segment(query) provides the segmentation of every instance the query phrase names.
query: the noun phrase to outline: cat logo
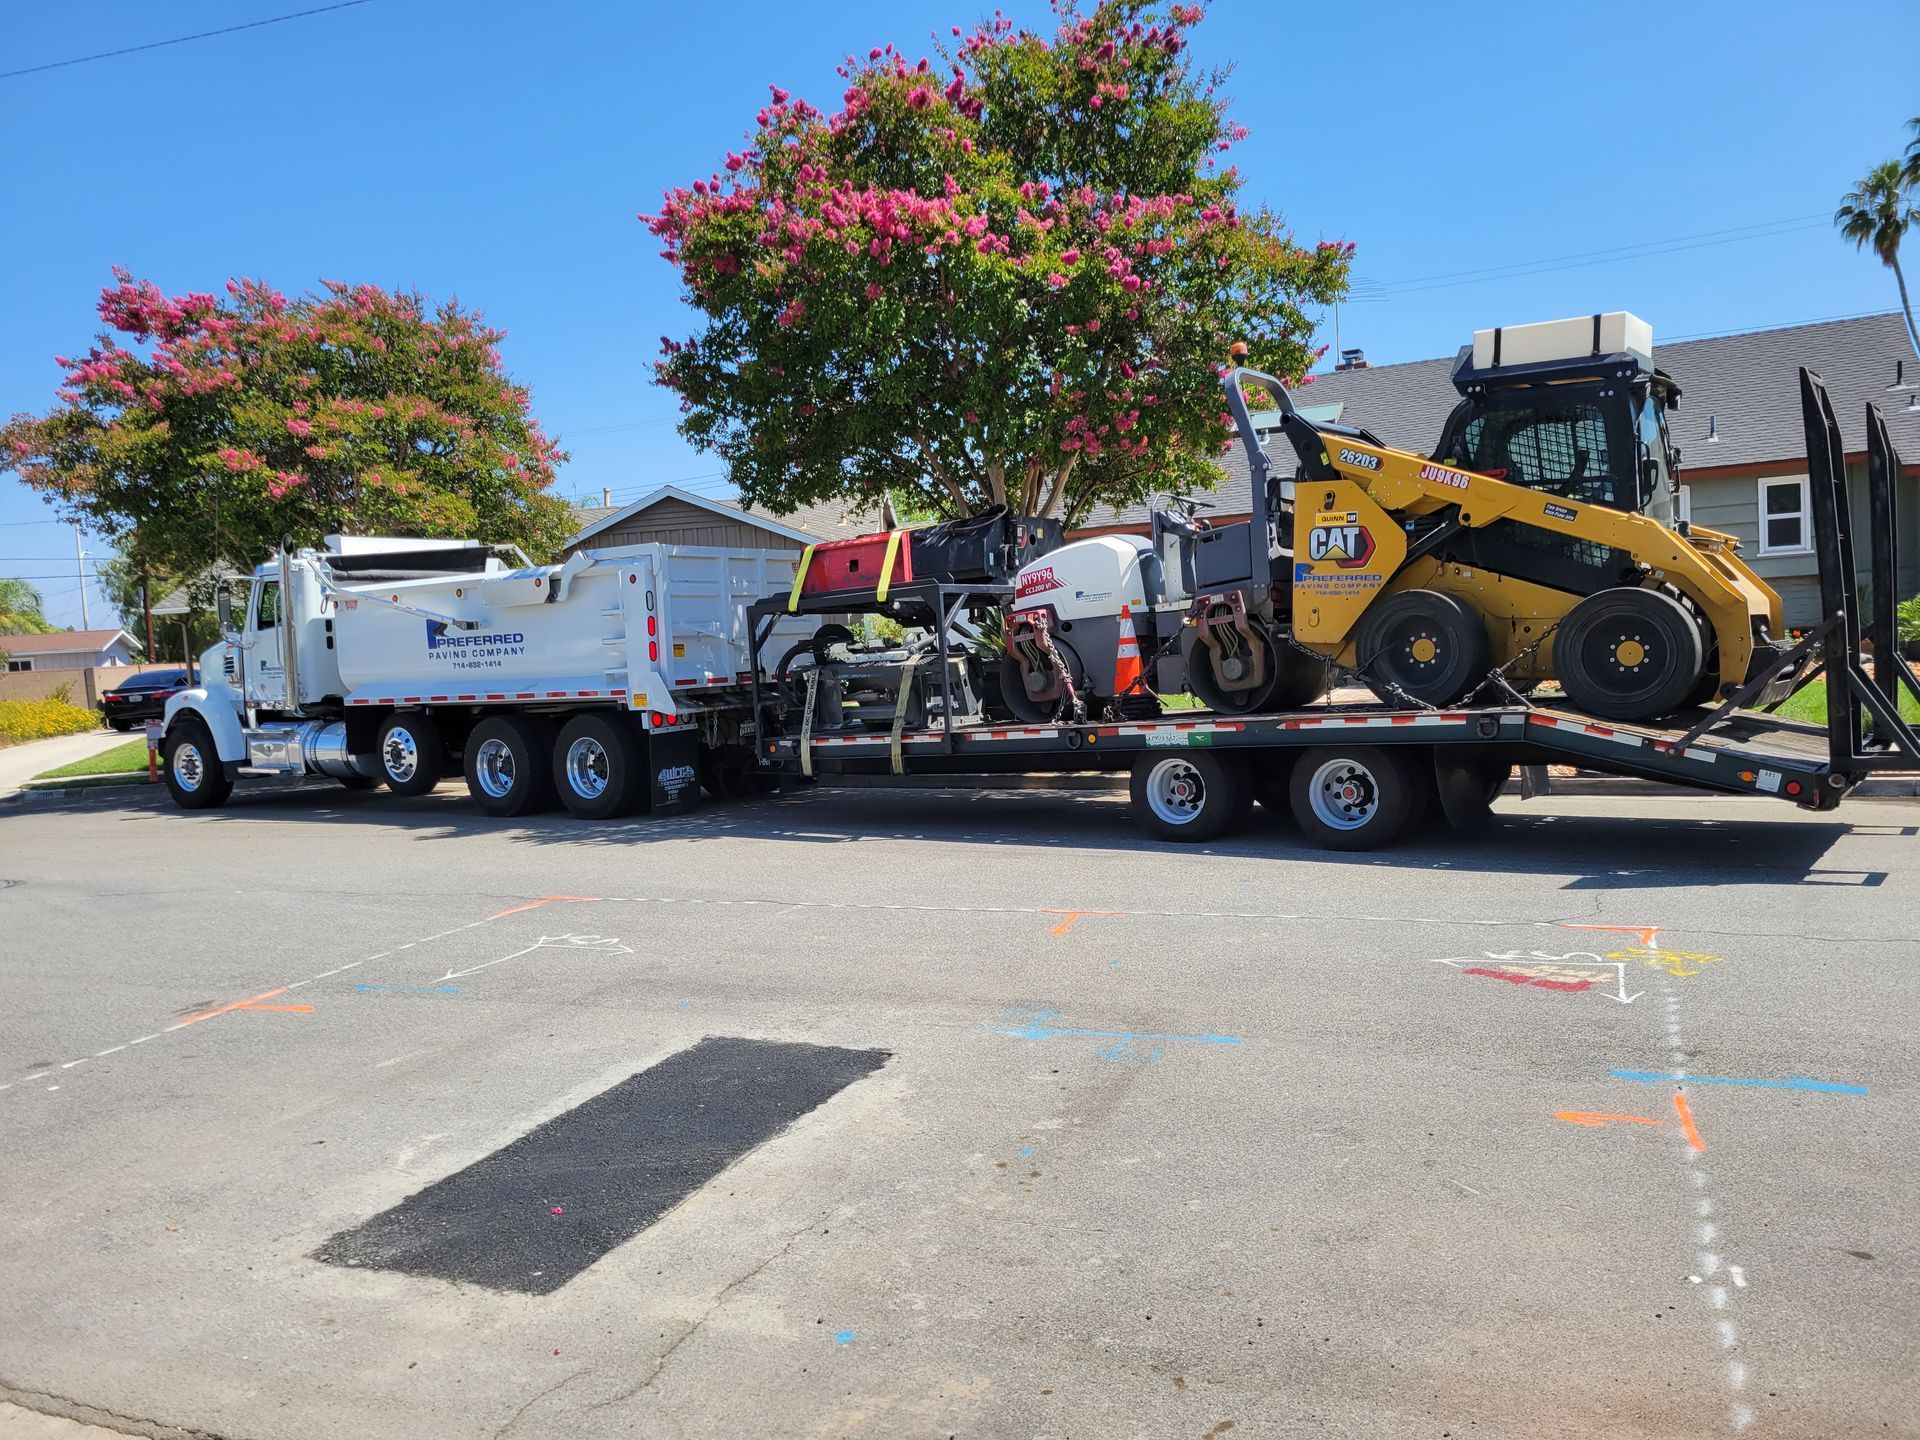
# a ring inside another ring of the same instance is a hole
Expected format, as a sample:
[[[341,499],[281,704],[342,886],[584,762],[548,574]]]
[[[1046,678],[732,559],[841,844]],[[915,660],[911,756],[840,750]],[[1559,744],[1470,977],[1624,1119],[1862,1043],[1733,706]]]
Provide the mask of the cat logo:
[[[1366,527],[1358,524],[1316,525],[1309,533],[1308,554],[1313,562],[1332,561],[1338,568],[1349,569],[1365,565],[1375,551],[1375,541]]]

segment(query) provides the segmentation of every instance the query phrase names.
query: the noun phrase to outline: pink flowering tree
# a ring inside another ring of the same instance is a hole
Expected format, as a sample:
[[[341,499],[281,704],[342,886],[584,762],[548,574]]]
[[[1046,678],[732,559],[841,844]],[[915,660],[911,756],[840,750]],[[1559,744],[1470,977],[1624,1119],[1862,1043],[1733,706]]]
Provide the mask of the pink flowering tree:
[[[255,280],[230,281],[225,297],[199,293],[174,297],[118,268],[98,304],[102,327],[84,356],[56,358],[65,373],[56,407],[43,415],[18,415],[0,429],[0,463],[57,504],[66,517],[112,539],[140,572],[190,579],[215,562],[252,565],[287,536],[299,546],[335,530],[515,542],[537,556],[551,554],[569,533],[568,506],[547,494],[563,455],[530,414],[528,392],[505,373],[497,346],[502,335],[453,301],[431,310],[420,295],[327,281],[321,292],[292,299]]]
[[[1299,380],[1319,354],[1306,312],[1344,293],[1351,245],[1297,243],[1276,214],[1237,203],[1243,180],[1224,157],[1245,134],[1187,50],[1200,5],[1103,0],[1086,13],[1058,0],[1059,33],[1046,39],[997,16],[915,61],[889,44],[844,62],[841,107],[831,115],[775,86],[744,149],[642,218],[678,270],[701,327],[687,340],[663,339],[657,378],[682,397],[682,434],[722,458],[746,502],[777,512],[836,497],[872,503],[888,491],[910,511],[959,516],[999,503],[1076,522],[1097,504],[1128,505],[1160,491],[1211,487],[1229,430],[1218,379],[1232,341],[1247,341],[1253,365]]]

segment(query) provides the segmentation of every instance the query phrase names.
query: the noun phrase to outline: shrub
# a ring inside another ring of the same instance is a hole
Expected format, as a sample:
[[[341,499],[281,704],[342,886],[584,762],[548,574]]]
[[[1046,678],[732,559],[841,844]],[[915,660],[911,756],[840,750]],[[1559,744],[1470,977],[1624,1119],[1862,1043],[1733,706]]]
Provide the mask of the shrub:
[[[76,706],[57,698],[26,701],[0,701],[0,744],[13,744],[58,736],[82,733],[96,729],[100,723],[100,716],[92,710]]]

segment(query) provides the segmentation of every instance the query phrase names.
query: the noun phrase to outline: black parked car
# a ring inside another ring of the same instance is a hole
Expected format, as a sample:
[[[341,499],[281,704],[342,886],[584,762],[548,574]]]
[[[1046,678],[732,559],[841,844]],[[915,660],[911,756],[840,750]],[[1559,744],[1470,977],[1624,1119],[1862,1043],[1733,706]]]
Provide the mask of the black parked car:
[[[193,682],[186,669],[143,671],[101,696],[101,707],[108,724],[117,731],[128,731],[137,723],[161,718],[166,699]]]

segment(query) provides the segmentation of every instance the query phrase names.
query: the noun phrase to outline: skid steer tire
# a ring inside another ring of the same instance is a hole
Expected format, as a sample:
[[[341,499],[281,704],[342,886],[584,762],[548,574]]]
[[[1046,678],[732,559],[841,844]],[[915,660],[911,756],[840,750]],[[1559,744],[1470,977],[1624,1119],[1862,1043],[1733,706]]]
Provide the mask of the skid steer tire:
[[[1414,699],[1437,707],[1451,704],[1477,688],[1491,666],[1491,646],[1483,619],[1459,599],[1439,591],[1415,589],[1388,595],[1370,608],[1360,626],[1358,641],[1359,669],[1377,695],[1390,706],[1406,704],[1395,688]]]
[[[1290,787],[1293,813],[1304,837],[1319,848],[1347,851],[1373,850],[1394,842],[1423,809],[1426,774],[1413,763],[1428,764],[1425,754],[1401,755],[1386,749],[1364,746],[1314,747],[1301,755],[1294,766]]]
[[[1704,649],[1700,628],[1689,609],[1664,591],[1642,587],[1615,587],[1595,593],[1578,602],[1562,621],[1554,639],[1554,662],[1560,684],[1574,707],[1601,718],[1627,721],[1653,719],[1680,707],[1703,681]]]
[[[1199,843],[1216,838],[1245,820],[1251,803],[1250,779],[1246,770],[1232,759],[1203,750],[1149,751],[1138,756],[1133,765],[1130,790],[1132,816],[1143,832],[1156,839]]]

